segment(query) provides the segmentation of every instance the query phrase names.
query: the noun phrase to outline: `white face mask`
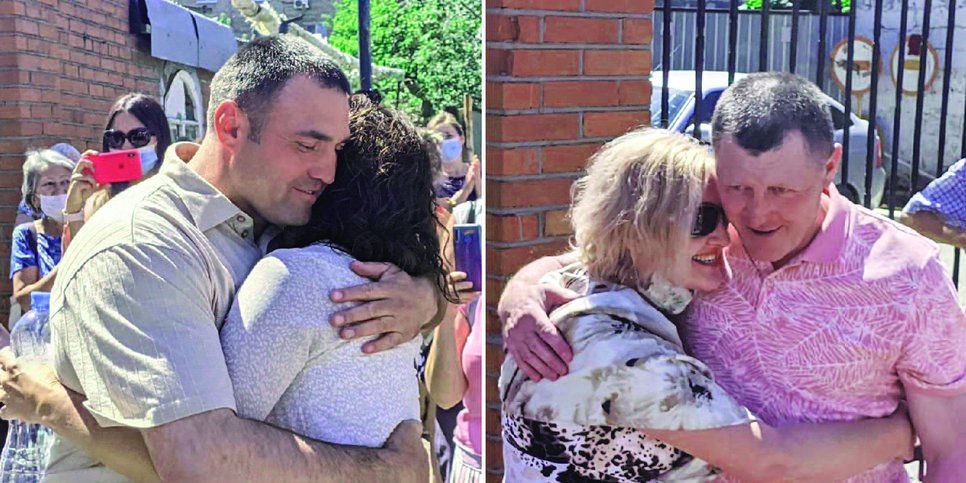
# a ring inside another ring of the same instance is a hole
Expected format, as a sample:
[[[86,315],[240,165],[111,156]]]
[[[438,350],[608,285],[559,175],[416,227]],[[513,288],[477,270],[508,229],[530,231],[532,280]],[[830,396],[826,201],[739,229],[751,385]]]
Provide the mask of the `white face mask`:
[[[66,205],[67,198],[67,194],[60,194],[62,195],[47,196],[39,195],[41,208],[42,211],[47,217],[52,219],[57,222],[63,222],[64,218],[63,212]]]
[[[462,145],[459,138],[453,137],[454,138],[445,139],[441,145],[441,154],[444,161],[451,161],[459,159],[462,153]]]
[[[158,158],[155,146],[149,145],[138,149],[140,156],[142,171],[142,176],[145,175],[155,167],[158,161]]]

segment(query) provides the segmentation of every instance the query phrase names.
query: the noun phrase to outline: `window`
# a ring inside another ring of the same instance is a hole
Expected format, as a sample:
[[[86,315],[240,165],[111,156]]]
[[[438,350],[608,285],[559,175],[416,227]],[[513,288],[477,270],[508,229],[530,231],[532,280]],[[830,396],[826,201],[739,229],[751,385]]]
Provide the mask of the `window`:
[[[672,88],[668,88],[668,107],[668,122],[672,123],[692,94],[692,92]],[[659,125],[661,117],[661,92],[660,88],[656,88],[652,94],[650,108],[652,123],[654,127],[664,127]]]
[[[708,92],[702,101],[700,110],[701,111],[698,117],[698,123],[711,123],[712,115],[717,102],[724,90],[717,90],[715,91]]]
[[[198,85],[193,76],[186,71],[180,70],[173,76],[164,96],[164,108],[170,127],[173,142],[182,141],[194,141],[203,135],[202,123],[204,118]]]
[[[851,120],[847,118],[844,112],[834,105],[829,105],[833,124],[833,130],[844,130],[846,126],[852,125]]]

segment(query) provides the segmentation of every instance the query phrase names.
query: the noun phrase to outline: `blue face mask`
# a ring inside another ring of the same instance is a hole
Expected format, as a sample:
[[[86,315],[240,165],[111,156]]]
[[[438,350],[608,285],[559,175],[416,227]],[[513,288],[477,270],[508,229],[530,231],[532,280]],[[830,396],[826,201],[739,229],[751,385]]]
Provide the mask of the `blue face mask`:
[[[441,145],[441,155],[445,161],[452,161],[458,159],[462,153],[462,144],[459,139],[460,138],[453,137],[444,140]]]
[[[158,158],[155,146],[146,146],[138,149],[140,156],[142,172],[142,176],[146,175],[149,172],[158,164]]]

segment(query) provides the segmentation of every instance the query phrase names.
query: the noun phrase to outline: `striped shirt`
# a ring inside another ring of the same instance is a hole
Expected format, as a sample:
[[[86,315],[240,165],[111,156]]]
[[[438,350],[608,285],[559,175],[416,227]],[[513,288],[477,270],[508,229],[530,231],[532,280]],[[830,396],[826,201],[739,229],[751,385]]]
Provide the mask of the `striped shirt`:
[[[263,253],[254,237],[253,220],[185,164],[198,149],[197,145],[181,142],[169,148],[160,173],[113,198],[86,223],[61,261],[60,272],[52,291],[51,310],[52,353],[56,372],[65,387],[87,396],[86,407],[102,427],[151,428],[217,408],[236,409],[233,393],[219,339],[219,329],[238,288]],[[124,481],[123,477],[107,468],[64,439],[55,438],[45,481]]]

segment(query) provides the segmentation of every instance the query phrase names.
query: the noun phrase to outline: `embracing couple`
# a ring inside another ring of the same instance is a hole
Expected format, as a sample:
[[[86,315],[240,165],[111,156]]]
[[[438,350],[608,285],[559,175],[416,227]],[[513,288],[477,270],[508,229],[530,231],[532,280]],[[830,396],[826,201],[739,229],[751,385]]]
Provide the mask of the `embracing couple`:
[[[454,299],[441,257],[433,187],[433,158],[415,127],[402,115],[359,96],[350,97],[347,77],[307,42],[291,37],[263,37],[246,44],[212,78],[207,133],[200,144],[181,143],[170,146],[159,174],[116,196],[86,223],[63,258],[50,305],[54,373],[39,367],[20,367],[7,351],[0,353],[3,417],[43,423],[56,432],[44,481],[394,481],[428,481],[428,458],[420,439],[418,388],[414,360],[420,345],[416,337],[439,321],[447,300]]]
[[[713,119],[713,154],[689,138],[662,130],[640,129],[609,142],[591,159],[586,175],[576,183],[572,215],[576,245],[572,253],[540,259],[521,269],[504,291],[499,307],[508,353],[500,378],[506,481],[705,481],[720,477],[751,481],[802,480],[868,482],[908,481],[903,465],[917,436],[925,454],[929,481],[963,481],[966,466],[966,320],[932,242],[886,218],[849,202],[833,188],[843,148],[834,141],[830,111],[819,88],[794,74],[752,74],[734,84],[720,97]]]

